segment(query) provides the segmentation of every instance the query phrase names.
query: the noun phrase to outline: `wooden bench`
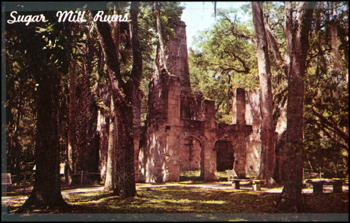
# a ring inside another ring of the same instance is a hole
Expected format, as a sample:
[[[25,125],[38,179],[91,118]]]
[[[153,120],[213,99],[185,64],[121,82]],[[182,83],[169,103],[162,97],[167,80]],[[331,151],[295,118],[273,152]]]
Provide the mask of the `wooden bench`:
[[[318,194],[322,194],[323,192],[323,186],[326,184],[331,184],[333,187],[333,193],[342,193],[342,180],[337,178],[333,179],[310,179],[305,182],[312,184],[313,188],[313,193]]]
[[[4,185],[12,185],[12,183],[11,174],[9,173],[2,173],[2,179],[1,184]]]

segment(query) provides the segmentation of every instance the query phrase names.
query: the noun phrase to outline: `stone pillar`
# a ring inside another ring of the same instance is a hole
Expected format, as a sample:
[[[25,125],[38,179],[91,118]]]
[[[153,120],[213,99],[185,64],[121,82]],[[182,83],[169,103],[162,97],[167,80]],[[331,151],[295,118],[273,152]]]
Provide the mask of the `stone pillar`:
[[[216,163],[216,151],[214,151],[214,143],[210,142],[208,142],[203,146],[204,152],[204,168],[203,180],[206,181],[211,181],[215,179]]]
[[[243,132],[237,136],[235,146],[235,159],[234,168],[239,178],[242,178],[246,176],[246,153],[246,138],[244,133]]]
[[[181,160],[179,146],[180,148],[179,136],[181,132],[181,127],[176,126],[172,126],[170,130],[165,130],[168,132],[167,141],[166,156],[165,160],[166,170],[165,169],[166,175],[163,176],[163,182],[178,182],[180,178],[180,158]]]
[[[214,147],[215,141],[216,138],[214,129],[216,129],[215,114],[215,101],[209,100],[205,100],[204,103],[204,108],[205,132],[204,134],[207,139],[203,144],[203,148],[204,152],[203,157],[203,180],[205,181],[209,181],[214,180],[215,176],[216,166],[216,151],[214,151]]]
[[[259,89],[253,89],[246,92],[246,99],[245,97],[246,105],[246,124],[252,126],[252,133],[248,137],[246,143],[247,153],[246,172],[249,177],[257,177],[259,173],[260,168],[261,150],[261,144],[260,133],[261,123],[260,102]]]
[[[216,128],[215,123],[215,101],[209,100],[205,100],[205,118],[206,124],[205,122],[206,129],[212,129]]]
[[[181,97],[181,85],[179,81],[179,78],[175,76],[169,76],[168,98],[168,102],[167,111],[168,115],[167,116],[167,125],[171,127],[171,126],[176,125],[176,126],[180,124],[180,117]]]
[[[245,90],[241,88],[237,88],[235,94],[233,98],[233,107],[232,105],[233,113],[232,111],[233,115],[232,117],[233,119],[233,124],[237,124],[244,125],[246,124],[245,115],[246,109],[245,94]]]

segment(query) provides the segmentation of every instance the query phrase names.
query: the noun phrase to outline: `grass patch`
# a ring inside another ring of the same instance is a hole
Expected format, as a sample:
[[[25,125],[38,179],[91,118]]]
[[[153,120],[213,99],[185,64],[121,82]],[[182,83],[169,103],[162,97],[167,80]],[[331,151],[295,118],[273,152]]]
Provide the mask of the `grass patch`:
[[[193,177],[199,177],[201,172],[199,171],[201,170],[190,170],[188,171],[184,171],[180,173],[180,176]]]
[[[150,187],[138,189],[137,196],[123,200],[116,196],[110,193],[101,191],[69,194],[63,197],[70,206],[64,213],[280,213],[276,207],[275,202],[279,194],[256,192],[251,191],[219,190],[193,187],[169,186],[167,187]],[[327,194],[319,195],[309,194],[303,195],[309,208],[309,213],[348,213],[348,192],[339,194]],[[8,207],[9,213],[13,213],[22,205],[25,199],[19,200],[2,201],[2,205]],[[48,212],[46,210],[37,212]]]

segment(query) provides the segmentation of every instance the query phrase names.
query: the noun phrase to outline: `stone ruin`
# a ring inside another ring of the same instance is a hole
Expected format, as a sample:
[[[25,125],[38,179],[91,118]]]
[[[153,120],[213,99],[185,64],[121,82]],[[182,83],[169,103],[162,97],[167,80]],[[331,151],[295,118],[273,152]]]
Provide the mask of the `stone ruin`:
[[[149,86],[148,117],[141,137],[136,170],[136,181],[141,182],[153,183],[160,182],[180,182],[180,174],[186,171],[193,170],[200,171],[200,180],[209,181],[217,179],[215,172],[234,168],[240,178],[257,176],[259,172],[261,143],[260,138],[260,120],[259,93],[258,89],[247,91],[243,89],[236,89],[232,99],[233,107],[232,124],[217,123],[215,119],[215,101],[205,99],[202,93],[191,91],[186,38],[186,26],[184,22],[180,22],[177,27],[175,37],[166,44],[166,56],[168,72],[164,70],[155,72]]]

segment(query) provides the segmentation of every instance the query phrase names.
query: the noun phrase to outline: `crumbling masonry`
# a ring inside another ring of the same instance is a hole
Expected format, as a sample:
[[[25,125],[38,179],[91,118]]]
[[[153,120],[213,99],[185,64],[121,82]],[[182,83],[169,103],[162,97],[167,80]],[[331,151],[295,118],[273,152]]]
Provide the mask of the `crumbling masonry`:
[[[260,160],[260,114],[258,90],[245,91],[244,89],[236,89],[232,102],[233,111],[232,124],[216,123],[215,118],[215,102],[211,100],[206,100],[200,92],[191,91],[186,39],[186,25],[181,21],[176,30],[176,36],[166,45],[167,67],[169,72],[163,71],[156,71],[149,86],[149,112],[138,155],[137,181],[150,183],[159,182],[179,181],[181,173],[190,170],[199,170],[202,180],[209,181],[216,179],[215,172],[234,168],[240,177],[256,176],[259,172]]]

